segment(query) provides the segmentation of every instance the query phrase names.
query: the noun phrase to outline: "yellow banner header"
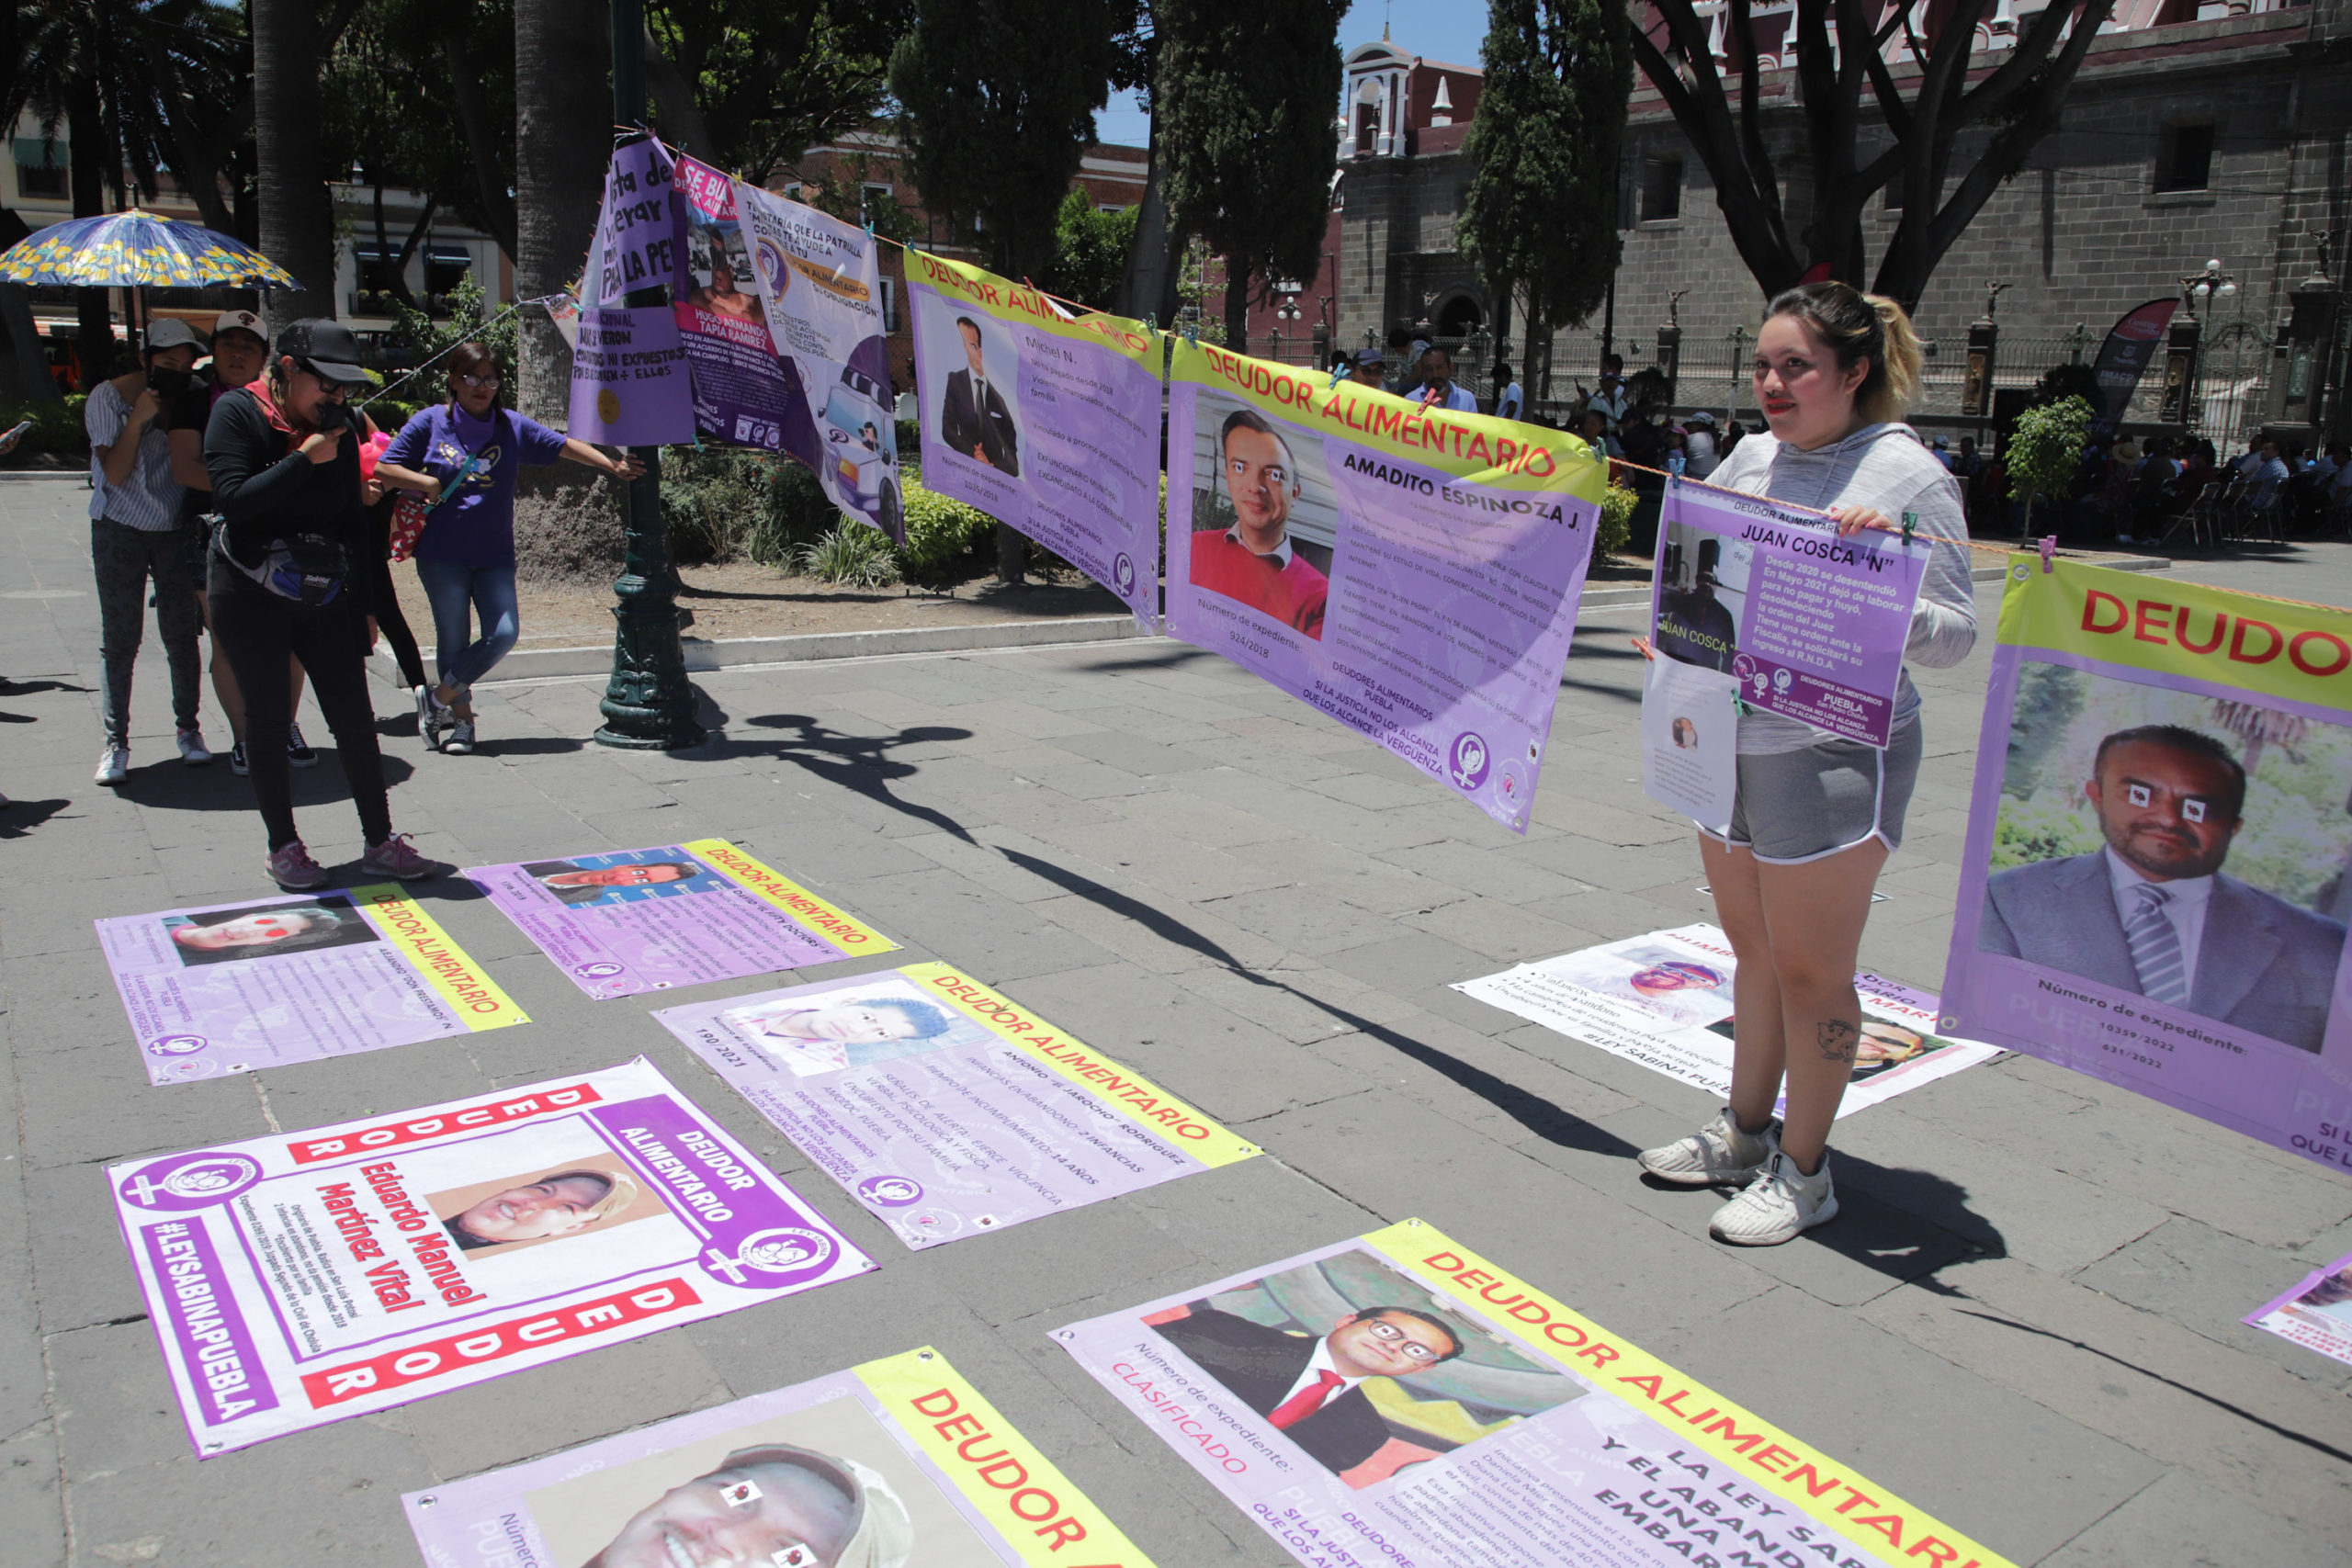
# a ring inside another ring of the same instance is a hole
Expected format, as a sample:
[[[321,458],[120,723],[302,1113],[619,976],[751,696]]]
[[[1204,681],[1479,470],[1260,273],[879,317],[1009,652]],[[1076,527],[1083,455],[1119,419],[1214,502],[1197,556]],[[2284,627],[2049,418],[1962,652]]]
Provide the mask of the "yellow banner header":
[[[910,249],[904,254],[910,283],[921,283],[977,311],[1061,337],[1105,348],[1158,372],[1159,340],[1141,322],[1100,312],[1069,313],[1061,310],[1041,291],[934,253]]]
[[[1874,1484],[1855,1472],[1688,1378],[1418,1220],[1409,1220],[1362,1238],[1463,1311],[1528,1345],[1545,1358],[1563,1360],[1586,1381],[1647,1416],[1757,1486],[1881,1558],[1952,1568],[2014,1568],[2007,1560]]]
[[[351,898],[411,966],[423,976],[472,1032],[529,1021],[528,1018],[397,884],[382,884],[350,889]]]
[[[944,964],[909,964],[898,971],[1069,1082],[1084,1089],[1133,1123],[1213,1169],[1255,1156],[1259,1150],[1193,1108],[991,989]]]
[[[787,877],[741,851],[729,840],[709,839],[681,844],[683,850],[700,858],[845,955],[896,952],[899,944],[820,898]]]

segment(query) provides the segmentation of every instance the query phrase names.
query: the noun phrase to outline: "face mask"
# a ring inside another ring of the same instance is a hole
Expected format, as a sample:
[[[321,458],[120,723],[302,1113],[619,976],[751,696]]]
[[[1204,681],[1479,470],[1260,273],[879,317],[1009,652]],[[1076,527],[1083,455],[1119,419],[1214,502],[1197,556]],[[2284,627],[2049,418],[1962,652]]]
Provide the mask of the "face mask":
[[[187,370],[158,367],[150,370],[148,378],[149,386],[162,397],[175,397],[186,392],[192,383],[192,373]]]

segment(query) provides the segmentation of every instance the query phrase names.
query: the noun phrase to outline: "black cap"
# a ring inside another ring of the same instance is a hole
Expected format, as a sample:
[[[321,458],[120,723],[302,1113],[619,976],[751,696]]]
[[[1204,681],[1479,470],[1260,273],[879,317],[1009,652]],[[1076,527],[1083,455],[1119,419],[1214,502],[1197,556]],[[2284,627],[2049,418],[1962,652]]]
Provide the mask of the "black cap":
[[[371,379],[359,364],[362,350],[353,332],[333,319],[302,319],[290,323],[278,333],[274,352],[294,357],[324,381],[353,387],[368,385]]]

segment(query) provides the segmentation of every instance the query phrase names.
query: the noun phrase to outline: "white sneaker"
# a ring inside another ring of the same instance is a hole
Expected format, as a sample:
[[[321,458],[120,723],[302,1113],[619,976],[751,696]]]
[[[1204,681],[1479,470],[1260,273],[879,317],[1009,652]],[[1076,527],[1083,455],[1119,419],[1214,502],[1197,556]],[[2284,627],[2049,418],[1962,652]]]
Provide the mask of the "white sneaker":
[[[1780,1148],[1775,1135],[1770,1155],[1761,1173],[1746,1190],[1722,1207],[1711,1220],[1710,1232],[1718,1240],[1731,1245],[1758,1247],[1784,1244],[1806,1230],[1833,1219],[1839,1211],[1826,1150],[1818,1172],[1807,1178]]]
[[[445,754],[468,755],[474,751],[476,741],[476,727],[472,720],[460,719],[454,724],[441,742],[440,750]]]
[[[127,747],[109,747],[104,751],[93,777],[95,783],[109,785],[119,785],[125,782],[130,760],[130,752]]]
[[[1756,1177],[1774,1149],[1780,1123],[1774,1120],[1761,1134],[1741,1133],[1728,1106],[1696,1134],[1672,1144],[1644,1151],[1636,1157],[1643,1169],[1668,1183],[1692,1187],[1745,1184]]]
[[[208,765],[213,759],[213,755],[206,745],[199,728],[185,728],[176,731],[177,746],[185,764],[191,766]]]

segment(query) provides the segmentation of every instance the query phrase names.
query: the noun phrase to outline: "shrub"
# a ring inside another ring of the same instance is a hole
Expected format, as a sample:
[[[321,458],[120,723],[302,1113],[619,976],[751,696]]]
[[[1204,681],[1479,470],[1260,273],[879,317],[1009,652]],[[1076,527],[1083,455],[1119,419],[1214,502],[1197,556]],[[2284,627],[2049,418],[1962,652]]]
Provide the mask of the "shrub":
[[[61,400],[51,399],[34,400],[14,400],[0,402],[0,431],[28,420],[33,423],[7,460],[10,467],[71,466],[88,461],[89,448],[84,420],[85,396],[77,393]],[[65,460],[62,465],[49,465],[36,460],[44,457]]]
[[[1641,498],[1632,488],[1620,483],[1611,483],[1604,490],[1594,550],[1595,560],[1623,550],[1630,541],[1632,519]]]
[[[2010,495],[2024,502],[2026,533],[2031,533],[2033,504],[2038,494],[2053,493],[2062,497],[2079,466],[2093,415],[2092,406],[2081,397],[2070,396],[2053,403],[2029,408],[2018,417],[2015,432],[2004,447],[2002,457],[2010,483]]]
[[[996,521],[976,508],[941,494],[910,479],[905,482],[903,499],[907,539],[899,555],[906,579],[916,583],[935,586],[958,581],[981,561],[983,550],[992,546]]]
[[[843,519],[826,536],[813,543],[799,547],[794,565],[803,575],[854,588],[879,588],[899,581],[900,569],[890,540],[875,527]]]

